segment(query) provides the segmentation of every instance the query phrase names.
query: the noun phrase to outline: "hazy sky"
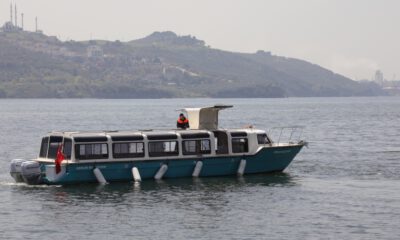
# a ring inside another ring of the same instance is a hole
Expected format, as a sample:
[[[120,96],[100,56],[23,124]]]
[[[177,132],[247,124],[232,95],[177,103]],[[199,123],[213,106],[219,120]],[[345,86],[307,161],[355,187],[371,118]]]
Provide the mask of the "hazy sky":
[[[24,12],[24,24],[26,29],[33,30],[35,15],[39,20],[39,27],[46,34],[57,36],[63,40],[70,39],[78,40],[101,39],[126,41],[141,38],[155,31],[171,30],[180,35],[192,35],[203,40],[213,48],[243,52],[254,52],[260,49],[271,52],[276,55],[299,58],[312,62],[354,79],[371,78],[377,69],[382,70],[386,79],[400,79],[400,0],[226,0],[108,0],[33,0],[0,0],[0,23],[8,21],[10,2],[17,3],[19,23],[21,18],[20,13]]]

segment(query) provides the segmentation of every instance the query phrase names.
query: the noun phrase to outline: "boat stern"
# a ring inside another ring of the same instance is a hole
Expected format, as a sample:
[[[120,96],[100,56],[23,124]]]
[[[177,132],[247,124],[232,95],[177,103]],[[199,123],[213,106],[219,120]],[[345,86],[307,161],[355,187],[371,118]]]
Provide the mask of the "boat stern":
[[[66,167],[65,165],[61,165],[61,171],[57,173],[55,164],[47,164],[45,165],[44,166],[44,172],[45,176],[43,180],[43,183],[50,184],[57,184],[63,181],[63,180],[67,175]]]
[[[14,179],[17,183],[22,182],[24,182],[30,185],[34,185],[43,183],[43,175],[42,171],[43,169],[43,165],[39,162],[35,160],[14,159],[11,161],[10,168],[10,174]]]

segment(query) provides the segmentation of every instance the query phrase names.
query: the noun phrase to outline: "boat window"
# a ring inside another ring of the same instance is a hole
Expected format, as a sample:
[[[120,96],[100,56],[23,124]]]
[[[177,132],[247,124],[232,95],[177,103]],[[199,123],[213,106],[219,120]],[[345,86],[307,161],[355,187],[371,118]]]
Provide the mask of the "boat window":
[[[48,159],[55,159],[56,157],[57,151],[59,146],[62,142],[63,137],[59,136],[50,136],[49,146],[48,153]]]
[[[269,139],[265,133],[261,134],[257,134],[258,145],[259,144],[270,144],[270,140]]]
[[[72,140],[69,138],[64,138],[64,145],[63,152],[66,160],[67,159],[71,159],[72,145]]]
[[[234,137],[246,137],[247,135],[247,133],[245,132],[231,132],[231,136]]]
[[[177,135],[175,134],[152,134],[147,136],[147,138],[150,140],[170,140],[177,139]]]
[[[84,137],[74,137],[75,142],[103,142],[107,141],[107,137],[105,136],[86,136]]]
[[[186,155],[191,155],[206,154],[210,154],[211,152],[211,148],[210,141],[209,139],[205,139],[199,140],[201,139],[197,140],[186,140],[182,142],[183,148],[183,154]]]
[[[202,138],[208,138],[211,136],[207,133],[181,133],[181,138],[183,139],[187,139]]]
[[[214,132],[215,138],[216,150],[216,154],[227,154],[228,152],[228,137],[226,132],[220,131],[216,131]]]
[[[149,156],[153,157],[164,156],[173,156],[178,155],[179,152],[178,145],[177,141],[157,141],[153,142],[149,142],[148,145],[149,152]]]
[[[113,157],[116,158],[121,158],[140,157],[144,157],[144,143],[142,142],[131,142],[127,143],[114,143],[113,146]]]
[[[127,141],[135,141],[142,140],[144,139],[142,135],[127,135],[123,136],[119,135],[120,136],[111,136],[111,138],[114,142]]]
[[[39,157],[44,158],[48,157],[47,156],[48,147],[49,141],[49,137],[45,137],[43,138],[42,139],[41,146],[40,150]]]
[[[246,138],[232,138],[232,152],[235,153],[241,153],[248,152],[248,139]]]
[[[89,159],[104,159],[108,158],[108,151],[107,144],[105,143],[95,143],[91,144],[76,144],[75,147],[75,158],[78,159],[82,160]]]

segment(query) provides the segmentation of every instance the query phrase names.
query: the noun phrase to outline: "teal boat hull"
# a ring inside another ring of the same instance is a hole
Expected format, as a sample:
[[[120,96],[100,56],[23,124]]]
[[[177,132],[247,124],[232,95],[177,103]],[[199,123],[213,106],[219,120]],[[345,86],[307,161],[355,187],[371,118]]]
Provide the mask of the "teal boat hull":
[[[244,174],[275,172],[283,171],[292,161],[304,145],[289,145],[291,146],[269,147],[262,148],[256,155],[230,156],[219,156],[199,158],[175,159],[156,160],[128,161],[118,162],[114,161],[99,163],[75,163],[63,165],[65,172],[55,180],[51,180],[45,176],[46,168],[50,171],[55,168],[54,164],[42,163],[43,183],[61,185],[65,184],[97,182],[97,179],[93,171],[96,167],[100,170],[107,182],[128,181],[133,181],[132,168],[136,167],[140,174],[142,180],[149,179],[153,179],[160,168],[164,164],[168,165],[168,169],[165,173],[162,178],[175,178],[192,177],[193,172],[197,162],[200,161],[203,163],[199,176],[200,177],[225,176],[237,174],[241,160],[246,160]]]

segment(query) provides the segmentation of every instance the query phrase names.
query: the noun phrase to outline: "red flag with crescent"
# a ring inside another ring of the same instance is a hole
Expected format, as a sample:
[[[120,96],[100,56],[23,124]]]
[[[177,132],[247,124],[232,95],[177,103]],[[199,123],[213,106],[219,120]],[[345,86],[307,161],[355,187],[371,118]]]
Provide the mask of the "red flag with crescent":
[[[64,154],[63,153],[63,144],[61,144],[58,146],[55,162],[55,171],[57,175],[60,171],[61,173],[61,163],[65,158]]]

